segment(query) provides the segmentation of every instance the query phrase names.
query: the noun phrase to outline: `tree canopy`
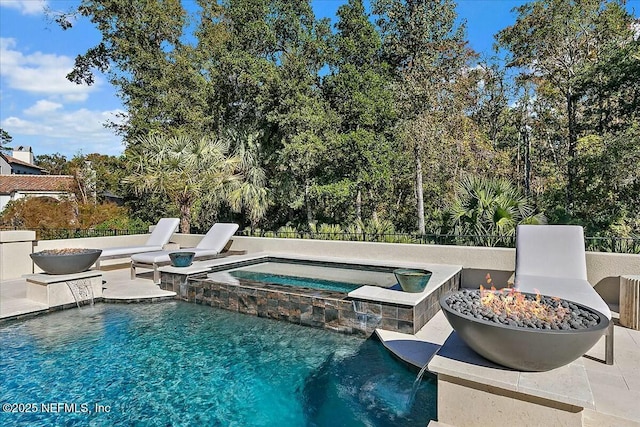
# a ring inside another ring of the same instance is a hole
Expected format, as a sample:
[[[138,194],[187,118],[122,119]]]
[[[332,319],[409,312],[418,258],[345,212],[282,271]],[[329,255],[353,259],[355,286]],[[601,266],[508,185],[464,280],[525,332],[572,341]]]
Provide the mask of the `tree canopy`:
[[[207,229],[214,217],[232,219],[253,228],[308,227],[310,223],[340,224],[341,228],[390,221],[396,230],[422,233],[481,228],[451,219],[450,211],[460,205],[460,186],[469,176],[511,180],[514,200],[525,196],[533,214],[544,212],[550,223],[582,223],[590,234],[636,234],[640,232],[638,157],[639,135],[640,49],[635,20],[624,8],[624,0],[533,0],[514,9],[514,23],[496,33],[496,48],[506,56],[480,59],[467,43],[465,24],[457,19],[454,0],[372,0],[370,14],[361,0],[347,0],[339,7],[335,24],[315,17],[309,0],[236,0],[184,2],[177,0],[152,0],[144,2],[82,0],[75,13],[90,20],[102,34],[102,42],[78,56],[70,80],[92,84],[94,71],[106,72],[122,98],[128,114],[119,130],[127,145],[125,157],[141,167],[140,143],[151,154],[171,138],[189,135],[213,145],[220,135],[230,135],[230,156],[238,156],[242,177],[226,202],[216,204],[194,192],[182,216]],[[158,211],[167,206],[149,193],[133,203],[134,215]],[[72,29],[73,18],[60,17],[63,28]],[[164,141],[148,142],[160,133]]]

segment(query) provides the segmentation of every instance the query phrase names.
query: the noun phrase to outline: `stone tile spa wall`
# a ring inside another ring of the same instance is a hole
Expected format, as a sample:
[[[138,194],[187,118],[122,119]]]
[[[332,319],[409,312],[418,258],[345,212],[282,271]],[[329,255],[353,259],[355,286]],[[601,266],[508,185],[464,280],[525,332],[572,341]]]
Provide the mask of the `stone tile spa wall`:
[[[275,285],[266,285],[249,281],[243,281],[239,284],[219,283],[205,277],[189,277],[185,275],[162,272],[161,281],[161,289],[176,291],[179,299],[193,303],[206,305],[251,315],[285,321],[296,324],[331,330],[342,333],[369,336],[377,328],[413,334],[423,327],[439,310],[438,300],[445,293],[459,288],[460,274],[454,276],[415,306],[410,306],[377,301],[369,301],[350,299],[346,294],[301,288],[294,291],[290,287]]]

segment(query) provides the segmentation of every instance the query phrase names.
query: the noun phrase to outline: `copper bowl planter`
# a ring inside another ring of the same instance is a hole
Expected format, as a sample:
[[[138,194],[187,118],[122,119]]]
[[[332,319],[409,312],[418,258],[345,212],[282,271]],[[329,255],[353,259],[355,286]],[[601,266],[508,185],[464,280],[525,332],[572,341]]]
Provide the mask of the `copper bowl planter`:
[[[418,293],[424,290],[432,275],[432,272],[427,270],[403,268],[404,269],[395,269],[393,272],[403,291],[411,293]]]

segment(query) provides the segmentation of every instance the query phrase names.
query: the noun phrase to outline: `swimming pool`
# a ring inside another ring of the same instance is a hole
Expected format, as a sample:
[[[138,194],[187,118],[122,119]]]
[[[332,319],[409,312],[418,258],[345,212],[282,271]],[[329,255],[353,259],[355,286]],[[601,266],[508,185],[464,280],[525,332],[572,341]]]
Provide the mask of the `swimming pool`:
[[[398,362],[377,342],[218,309],[180,302],[140,305],[115,305],[105,304],[58,312],[27,320],[0,325],[0,399],[2,404],[36,404],[38,411],[30,413],[0,413],[0,425],[137,425],[311,426],[394,426],[426,425],[435,415],[435,382],[424,379],[412,404],[407,405],[415,375]],[[49,403],[69,404],[62,411],[43,413]],[[84,403],[91,413],[82,413]],[[64,412],[75,408],[79,413]]]
[[[369,285],[390,288],[397,284],[395,277],[391,271],[360,268],[335,267],[326,265],[320,265],[285,262],[269,261],[228,270],[229,275],[236,278],[287,286],[310,288],[314,289],[348,293],[364,285]],[[209,277],[216,278],[216,273],[211,273]]]
[[[265,262],[260,262],[231,269],[226,271],[231,277],[265,283],[296,287],[303,287],[321,290],[348,293],[364,285],[368,285],[389,288],[397,285],[397,281],[390,268],[359,267],[353,266],[348,268],[344,265],[331,265],[327,263],[320,263],[285,260],[272,260]],[[208,277],[216,279],[222,277],[220,272],[209,273]]]

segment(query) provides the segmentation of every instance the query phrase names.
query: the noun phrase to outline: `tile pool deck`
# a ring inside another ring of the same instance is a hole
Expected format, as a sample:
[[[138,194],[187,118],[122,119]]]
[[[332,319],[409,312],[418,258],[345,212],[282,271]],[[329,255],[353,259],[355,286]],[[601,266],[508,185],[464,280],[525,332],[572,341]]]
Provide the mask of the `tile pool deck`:
[[[582,424],[586,426],[640,426],[640,353],[640,331],[636,331],[616,325],[614,329],[615,337],[615,365],[606,365],[598,361],[604,357],[604,339],[577,362],[584,368],[593,397],[594,409],[585,409]],[[424,366],[449,337],[452,331],[442,313],[437,313],[427,324],[414,334],[406,334],[378,329],[377,332],[386,346],[402,359],[417,367]],[[144,274],[131,281],[128,267],[103,271],[104,290],[103,299],[109,302],[137,302],[156,301],[174,297],[175,293],[163,290],[153,283],[151,275]],[[48,312],[48,307],[26,299],[26,281],[21,279],[0,282],[0,320]],[[465,403],[461,403],[459,408],[466,407]]]

